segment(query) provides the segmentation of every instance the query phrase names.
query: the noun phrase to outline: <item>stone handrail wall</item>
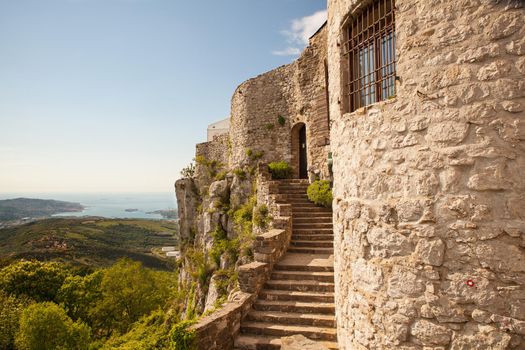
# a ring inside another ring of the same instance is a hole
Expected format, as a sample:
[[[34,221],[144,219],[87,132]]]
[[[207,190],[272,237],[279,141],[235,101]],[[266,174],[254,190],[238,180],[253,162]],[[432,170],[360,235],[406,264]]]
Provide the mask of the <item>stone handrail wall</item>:
[[[250,309],[255,298],[254,294],[240,292],[236,294],[235,298],[227,303],[219,310],[199,320],[200,321],[189,329],[195,332],[195,339],[194,348],[198,350],[220,350],[233,349],[235,337],[239,333],[240,327],[240,322]]]

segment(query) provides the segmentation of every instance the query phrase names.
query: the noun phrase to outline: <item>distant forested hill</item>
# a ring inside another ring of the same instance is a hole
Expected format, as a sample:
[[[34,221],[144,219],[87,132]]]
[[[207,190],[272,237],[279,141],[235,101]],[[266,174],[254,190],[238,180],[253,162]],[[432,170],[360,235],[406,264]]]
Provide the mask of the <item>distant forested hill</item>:
[[[174,236],[178,226],[174,222],[157,220],[124,219],[81,218],[50,218],[18,226],[0,229],[0,259],[22,259],[53,260],[97,267],[110,265],[119,259],[125,257],[142,262],[145,266],[154,268],[165,269],[169,262],[161,251],[162,246],[176,246],[177,242]]]
[[[16,220],[28,217],[34,218],[48,216],[58,213],[65,212],[74,212],[81,211],[85,208],[81,205],[82,204],[62,201],[25,198],[18,198],[14,199],[0,200],[0,221],[5,221]]]

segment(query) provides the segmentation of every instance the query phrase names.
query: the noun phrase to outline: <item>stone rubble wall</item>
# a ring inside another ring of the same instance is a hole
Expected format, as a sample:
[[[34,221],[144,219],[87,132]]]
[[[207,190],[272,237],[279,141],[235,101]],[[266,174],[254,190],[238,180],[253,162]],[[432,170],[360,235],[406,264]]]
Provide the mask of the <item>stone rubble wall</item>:
[[[223,169],[228,168],[230,148],[229,143],[229,138],[228,134],[215,135],[212,141],[200,143],[196,145],[196,153],[195,151],[196,158],[201,157],[209,161],[216,161],[221,164]],[[195,167],[195,177],[197,186],[201,191],[204,187],[208,187],[215,180],[209,176],[208,169],[203,165],[196,162]]]
[[[266,163],[283,160],[293,164],[292,154],[291,135],[292,127],[298,123],[305,123],[307,128],[308,164],[311,169],[317,171],[325,178],[329,176],[327,163],[329,127],[326,111],[325,69],[324,63],[326,59],[326,32],[324,28],[311,38],[310,43],[298,60],[249,80],[241,84],[234,93],[231,104],[230,137],[231,147],[230,168],[243,168],[247,161],[246,151],[263,152],[262,161]],[[285,121],[284,126],[279,123],[280,115]]]
[[[336,291],[336,312],[340,349],[525,349],[525,13],[523,1],[461,0],[418,1],[396,0],[397,76],[397,98],[346,114],[341,114],[341,26],[346,15],[365,2],[354,0],[329,0],[328,39],[328,56],[332,126],[331,141],[334,163],[334,216]]]

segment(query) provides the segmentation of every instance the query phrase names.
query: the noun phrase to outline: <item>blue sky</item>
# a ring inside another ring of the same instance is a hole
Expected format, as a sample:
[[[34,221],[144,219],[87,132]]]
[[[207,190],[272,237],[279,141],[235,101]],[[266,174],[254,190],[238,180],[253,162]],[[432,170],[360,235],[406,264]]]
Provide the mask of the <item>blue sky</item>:
[[[306,39],[325,19],[326,0],[218,0],[196,1],[162,0],[0,0],[0,192],[154,192],[171,191],[181,169],[193,159],[195,143],[205,141],[207,124],[228,116],[231,95],[238,84],[247,79],[291,61],[304,46]]]

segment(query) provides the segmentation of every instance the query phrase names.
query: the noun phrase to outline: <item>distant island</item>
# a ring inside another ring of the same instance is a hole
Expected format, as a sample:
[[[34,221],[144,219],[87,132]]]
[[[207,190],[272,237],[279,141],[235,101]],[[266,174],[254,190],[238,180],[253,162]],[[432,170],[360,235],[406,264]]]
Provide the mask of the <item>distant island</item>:
[[[147,214],[160,214],[163,218],[170,219],[177,219],[178,215],[177,210],[171,209],[167,209],[169,210],[158,210],[150,212],[147,212]]]
[[[129,209],[125,209],[125,212],[135,212],[139,211],[139,209],[133,208],[127,208]]]
[[[12,199],[0,200],[0,222],[32,219],[37,218],[48,217],[54,214],[65,212],[79,212],[85,209],[80,203],[76,203],[56,200],[49,200],[26,198],[18,198]]]

